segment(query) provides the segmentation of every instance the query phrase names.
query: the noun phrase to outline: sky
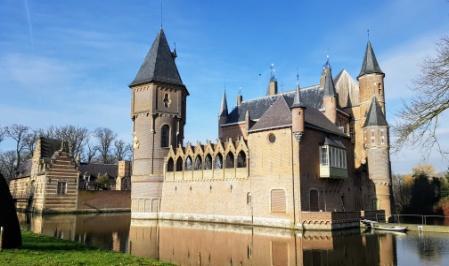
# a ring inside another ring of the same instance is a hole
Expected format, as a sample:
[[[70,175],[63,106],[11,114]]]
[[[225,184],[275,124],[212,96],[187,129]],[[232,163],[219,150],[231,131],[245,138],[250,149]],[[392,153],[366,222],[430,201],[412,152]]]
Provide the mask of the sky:
[[[162,24],[171,47],[176,47],[178,55],[176,61],[183,81],[190,93],[187,108],[186,141],[194,142],[217,139],[217,119],[221,97],[226,88],[230,109],[235,105],[235,97],[240,90],[245,100],[265,95],[270,72],[270,64],[274,64],[280,91],[292,90],[296,83],[296,73],[299,73],[301,87],[318,83],[322,67],[328,54],[335,75],[344,68],[355,78],[359,73],[367,40],[367,28],[381,67],[386,74],[385,84],[388,122],[393,125],[401,108],[413,95],[413,81],[418,77],[423,59],[435,53],[435,43],[442,37],[449,34],[449,0],[391,0],[287,1],[233,0],[221,1],[199,0],[195,1],[163,0],[162,8],[159,0],[88,0],[0,0],[0,126],[20,123],[35,128],[71,124],[88,128],[107,127],[117,132],[122,139],[131,140],[130,99],[129,84],[133,79]],[[391,155],[393,173],[407,173],[417,163],[431,163],[440,171],[446,170],[449,164],[438,152],[425,153],[417,148],[406,147]],[[445,113],[440,121],[439,136],[443,146],[449,150],[449,114]],[[10,142],[4,142],[0,148],[4,150],[12,148]]]

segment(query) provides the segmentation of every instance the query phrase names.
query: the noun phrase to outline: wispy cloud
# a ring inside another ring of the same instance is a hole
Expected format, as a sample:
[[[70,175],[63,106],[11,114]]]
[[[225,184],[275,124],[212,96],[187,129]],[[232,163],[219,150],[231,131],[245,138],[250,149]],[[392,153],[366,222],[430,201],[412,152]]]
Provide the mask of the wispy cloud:
[[[33,28],[30,11],[28,0],[24,0],[25,13],[26,13],[28,27],[28,31],[29,35],[30,43],[33,49],[34,49],[34,41],[33,32]]]

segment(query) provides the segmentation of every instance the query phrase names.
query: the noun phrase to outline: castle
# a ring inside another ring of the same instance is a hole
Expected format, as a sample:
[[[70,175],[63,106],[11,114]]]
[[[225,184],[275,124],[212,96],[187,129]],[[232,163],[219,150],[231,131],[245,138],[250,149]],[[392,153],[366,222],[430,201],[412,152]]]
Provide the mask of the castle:
[[[183,144],[186,115],[186,100],[189,93],[179,74],[175,61],[176,52],[170,50],[164,31],[161,29],[130,87],[132,96],[131,111],[134,156],[132,169],[131,208],[133,219],[162,219],[244,224],[303,229],[335,229],[359,225],[359,218],[371,215],[381,215],[387,219],[391,216],[391,175],[389,153],[389,130],[385,114],[384,75],[374,53],[371,43],[367,44],[361,70],[356,82],[345,69],[334,77],[328,60],[323,67],[319,84],[280,93],[275,75],[271,75],[265,97],[245,101],[239,94],[235,107],[229,110],[225,93],[222,100],[218,118],[218,139],[216,143]]]

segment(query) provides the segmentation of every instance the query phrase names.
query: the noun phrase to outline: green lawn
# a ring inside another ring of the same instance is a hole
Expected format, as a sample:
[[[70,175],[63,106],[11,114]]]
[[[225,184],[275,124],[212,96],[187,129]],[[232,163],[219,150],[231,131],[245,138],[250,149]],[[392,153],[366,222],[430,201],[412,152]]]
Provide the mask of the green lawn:
[[[153,260],[116,252],[96,249],[97,248],[87,247],[76,242],[61,240],[45,236],[38,235],[25,231],[22,233],[23,245],[22,249],[14,250],[4,250],[0,252],[0,265],[8,265],[12,266],[19,265],[170,265],[172,264],[163,263]]]

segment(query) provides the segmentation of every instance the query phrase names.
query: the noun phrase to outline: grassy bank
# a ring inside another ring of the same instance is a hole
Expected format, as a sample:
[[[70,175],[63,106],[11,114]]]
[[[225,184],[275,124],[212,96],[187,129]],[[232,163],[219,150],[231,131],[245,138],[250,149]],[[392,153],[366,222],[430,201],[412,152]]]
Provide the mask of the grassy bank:
[[[45,236],[37,235],[30,232],[22,231],[23,245],[22,249],[16,250],[4,250],[0,252],[0,265],[172,265],[149,259],[136,257],[126,254],[110,251],[95,249],[97,248],[87,247],[76,242],[61,240]]]

